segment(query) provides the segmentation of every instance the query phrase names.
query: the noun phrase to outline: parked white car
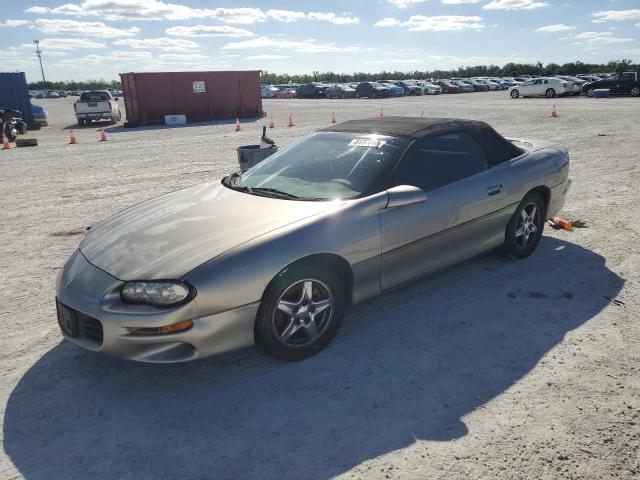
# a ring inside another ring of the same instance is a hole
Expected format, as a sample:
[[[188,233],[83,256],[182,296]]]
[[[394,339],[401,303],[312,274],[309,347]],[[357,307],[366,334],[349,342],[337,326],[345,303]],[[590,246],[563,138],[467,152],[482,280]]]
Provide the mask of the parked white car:
[[[278,88],[272,85],[262,85],[261,88],[261,98],[272,98],[274,97],[276,92],[280,92]]]
[[[545,96],[548,98],[552,98],[561,95],[569,94],[573,93],[572,85],[565,81],[557,78],[548,78],[540,77],[538,78],[534,78],[520,85],[509,88],[507,93],[513,98],[532,96]]]
[[[434,95],[442,93],[442,89],[440,86],[432,84],[432,83],[424,81],[418,81],[414,83],[423,88],[423,94],[428,95]]]
[[[94,120],[108,120],[115,124],[123,118],[118,103],[118,97],[114,98],[108,90],[96,90],[83,92],[74,104],[75,114],[79,125],[89,124]]]

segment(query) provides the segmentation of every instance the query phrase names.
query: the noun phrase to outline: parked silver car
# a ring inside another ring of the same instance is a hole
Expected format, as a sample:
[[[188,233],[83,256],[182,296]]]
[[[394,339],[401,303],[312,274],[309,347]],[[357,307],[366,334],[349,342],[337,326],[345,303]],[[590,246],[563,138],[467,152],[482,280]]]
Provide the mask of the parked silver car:
[[[155,198],[124,211],[91,228],[56,279],[58,321],[66,339],[88,349],[138,361],[166,363],[193,360],[259,342],[272,356],[289,361],[305,358],[324,348],[337,333],[345,308],[425,274],[502,245],[511,256],[521,258],[532,254],[540,240],[546,220],[561,209],[570,183],[568,150],[555,144],[536,140],[508,141],[482,121],[388,117],[339,123],[310,135],[281,150],[249,170]]]

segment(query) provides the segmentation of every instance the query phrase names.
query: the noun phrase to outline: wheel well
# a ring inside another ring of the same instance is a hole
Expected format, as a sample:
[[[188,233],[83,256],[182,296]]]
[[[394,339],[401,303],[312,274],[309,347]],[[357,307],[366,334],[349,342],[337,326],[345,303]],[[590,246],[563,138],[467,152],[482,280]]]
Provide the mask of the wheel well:
[[[549,188],[545,186],[538,186],[527,192],[527,196],[530,193],[536,193],[540,195],[543,199],[545,207],[545,216],[549,205],[550,197],[551,192]]]
[[[344,283],[345,295],[348,304],[350,304],[352,298],[353,272],[349,263],[342,257],[336,254],[328,253],[321,253],[319,254],[313,254],[295,261],[280,270],[269,283],[265,289],[265,293],[271,284],[282,272],[298,265],[312,263],[318,263],[323,265],[327,265],[338,273]]]

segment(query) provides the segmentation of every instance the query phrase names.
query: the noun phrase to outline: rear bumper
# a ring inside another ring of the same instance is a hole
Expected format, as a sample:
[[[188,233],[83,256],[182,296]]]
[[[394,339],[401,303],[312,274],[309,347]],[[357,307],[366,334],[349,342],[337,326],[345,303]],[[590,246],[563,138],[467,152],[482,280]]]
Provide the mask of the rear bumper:
[[[113,115],[112,112],[100,112],[92,113],[94,112],[90,113],[76,113],[75,115],[78,120],[94,120],[107,119],[111,119]]]
[[[550,219],[556,215],[563,207],[565,203],[567,193],[571,185],[572,181],[569,177],[564,182],[552,188],[550,194],[549,205],[547,209],[547,219]]]
[[[102,337],[79,335],[73,337],[62,331],[63,336],[69,341],[85,349],[135,361],[151,363],[176,363],[190,361],[252,345],[254,341],[254,322],[259,306],[259,302],[241,306],[211,315],[199,316],[194,301],[169,310],[142,305],[124,304],[119,297],[119,288],[122,282],[87,262],[81,254],[77,251],[60,273],[56,288],[57,298],[60,303],[77,312],[77,317],[99,323],[102,329]],[[193,325],[189,330],[167,334],[133,334],[131,328],[168,326],[185,320],[193,320]]]

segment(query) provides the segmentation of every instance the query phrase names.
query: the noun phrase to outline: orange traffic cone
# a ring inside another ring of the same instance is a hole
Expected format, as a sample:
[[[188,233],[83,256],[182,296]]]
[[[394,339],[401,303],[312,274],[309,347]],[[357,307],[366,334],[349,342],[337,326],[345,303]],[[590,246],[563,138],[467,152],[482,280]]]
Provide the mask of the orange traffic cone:
[[[289,113],[288,123],[288,127],[293,127],[295,125],[293,121],[292,115],[290,114]]]
[[[70,140],[69,144],[76,144],[78,143],[77,138],[73,130],[70,130]]]
[[[238,116],[236,119],[235,127],[235,131],[237,132],[241,130],[240,121]]]
[[[331,122],[333,124],[337,123],[336,122],[335,113],[332,113]]]
[[[101,131],[100,142],[108,141],[107,135],[105,130],[103,128]]]
[[[269,125],[269,128],[275,128],[275,124],[273,118],[274,117],[271,117]]]
[[[557,110],[556,111],[556,106],[554,103],[552,112],[551,117],[556,118],[558,117]]]
[[[8,138],[4,132],[3,131],[2,138],[2,150],[6,150],[11,148]]]
[[[379,117],[382,118],[384,117],[384,115],[382,107],[380,109]]]

